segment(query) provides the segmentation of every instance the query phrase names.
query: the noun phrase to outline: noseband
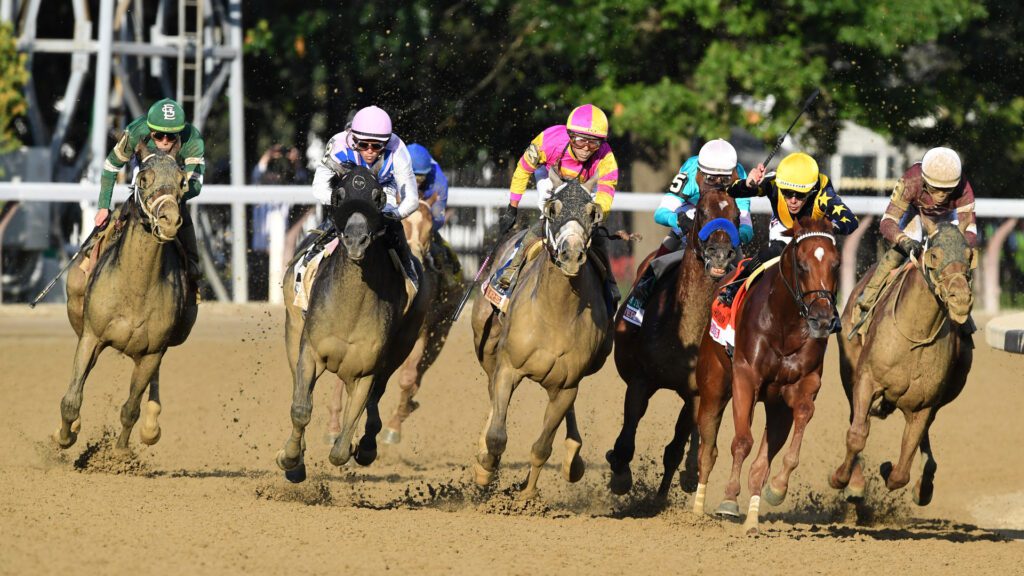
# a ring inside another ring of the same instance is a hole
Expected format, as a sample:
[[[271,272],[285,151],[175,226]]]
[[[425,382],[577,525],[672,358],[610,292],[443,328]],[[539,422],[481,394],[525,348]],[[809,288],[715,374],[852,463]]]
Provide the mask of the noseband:
[[[164,205],[169,202],[177,204],[177,199],[171,194],[163,194],[143,200],[139,186],[135,186],[133,196],[136,204],[148,220],[151,234],[161,243],[165,243],[174,240],[176,234],[168,234],[163,231],[161,227],[157,216]]]
[[[793,283],[790,283],[780,268],[780,276],[798,308],[800,317],[807,319],[810,312],[810,304],[820,299],[824,299],[829,305],[835,318],[837,312],[836,297],[834,291],[824,290],[810,290],[799,293],[792,287],[799,284],[796,251],[795,247],[790,251],[792,255]],[[794,245],[804,240],[813,237],[820,237],[827,238],[836,246],[836,237],[828,232],[807,232],[794,239]],[[812,297],[809,304],[806,300],[808,296]]]
[[[696,254],[699,260],[704,263],[705,273],[710,273],[712,263],[706,258],[705,243],[715,231],[723,231],[727,233],[733,248],[737,248],[740,243],[739,234],[736,225],[732,221],[721,217],[711,219],[711,220],[699,228],[694,224],[692,233],[696,233],[695,245],[697,249]],[[735,263],[731,262],[725,271],[727,272],[735,267]]]
[[[939,274],[936,270],[925,265],[924,260],[918,260],[912,252],[910,258],[914,266],[920,269],[931,292],[936,295],[940,303],[944,308],[948,308],[948,302],[949,294],[946,286],[949,279],[959,276],[963,276],[968,286],[973,289],[973,276],[967,272],[959,271],[954,271],[943,274]]]

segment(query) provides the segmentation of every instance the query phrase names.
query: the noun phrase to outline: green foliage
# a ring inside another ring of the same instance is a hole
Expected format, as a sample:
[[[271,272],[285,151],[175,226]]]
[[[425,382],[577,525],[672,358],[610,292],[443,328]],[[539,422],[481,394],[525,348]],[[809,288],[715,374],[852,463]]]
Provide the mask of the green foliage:
[[[16,51],[16,43],[17,39],[10,24],[4,22],[0,27],[0,153],[10,152],[20,147],[21,143],[12,125],[15,118],[26,113],[27,107],[23,94],[23,89],[29,77],[26,67],[26,55]]]

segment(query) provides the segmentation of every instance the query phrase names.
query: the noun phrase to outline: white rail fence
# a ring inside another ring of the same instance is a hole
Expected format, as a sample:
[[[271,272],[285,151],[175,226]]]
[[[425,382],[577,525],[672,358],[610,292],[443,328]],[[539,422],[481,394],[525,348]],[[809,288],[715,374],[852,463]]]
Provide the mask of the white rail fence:
[[[231,230],[246,230],[245,205],[271,204],[315,205],[310,189],[304,186],[251,186],[207,185],[199,196],[189,203],[231,206]],[[977,217],[1005,219],[983,248],[984,255],[981,264],[981,295],[985,313],[996,313],[999,309],[999,257],[1006,239],[1020,217],[1024,216],[1024,202],[1010,199],[981,199],[977,201]],[[470,207],[478,209],[473,222],[448,225],[443,232],[456,250],[472,250],[481,246],[486,231],[497,219],[497,209],[508,204],[507,189],[454,187],[450,189],[448,206],[453,208]],[[90,229],[94,214],[98,188],[95,184],[0,182],[0,200],[14,200],[24,202],[79,202],[83,208],[83,229]],[[875,225],[888,204],[888,197],[843,196],[843,201],[863,220],[859,233],[846,238],[840,291],[844,299],[855,283],[855,255],[864,230]],[[279,280],[283,272],[283,264],[290,255],[284,254],[286,222],[279,216],[268,221],[270,267],[269,276],[272,286],[269,292],[272,303],[280,300]],[[236,302],[248,301],[247,234],[232,234],[232,299]],[[662,193],[636,193],[618,192],[613,210],[652,214],[660,202]],[[754,214],[770,214],[770,208],[766,200],[754,199],[751,207]],[[115,201],[124,200],[128,194],[127,186],[116,186],[114,194]],[[523,199],[523,206],[536,207],[535,193],[531,191]]]

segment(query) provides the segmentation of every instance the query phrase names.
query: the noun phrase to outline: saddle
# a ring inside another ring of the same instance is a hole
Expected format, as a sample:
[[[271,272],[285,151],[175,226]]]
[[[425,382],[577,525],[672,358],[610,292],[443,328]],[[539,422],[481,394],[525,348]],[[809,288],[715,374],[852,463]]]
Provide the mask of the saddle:
[[[124,205],[120,205],[110,214],[108,226],[97,232],[91,242],[90,246],[84,251],[78,267],[88,278],[93,270],[100,257],[109,246],[115,245],[125,226],[125,214],[122,209]]]
[[[774,257],[752,271],[740,287],[735,296],[731,306],[725,304],[718,298],[713,299],[712,303],[709,333],[713,340],[726,348],[727,352],[731,358],[735,343],[736,321],[736,314],[750,289],[763,274],[765,270],[779,262],[780,257]],[[723,284],[723,288],[736,280],[751,263],[751,259],[747,258],[739,262],[735,270],[729,277],[729,281]]]
[[[482,283],[481,290],[483,297],[495,307],[501,313],[506,313],[510,296],[518,281],[506,290],[499,285],[498,280],[502,273],[512,262],[519,251],[523,249],[521,236],[517,241],[512,251],[504,263],[495,270],[486,282]],[[544,241],[536,241],[529,248],[522,266],[522,270],[541,253],[544,247]]]

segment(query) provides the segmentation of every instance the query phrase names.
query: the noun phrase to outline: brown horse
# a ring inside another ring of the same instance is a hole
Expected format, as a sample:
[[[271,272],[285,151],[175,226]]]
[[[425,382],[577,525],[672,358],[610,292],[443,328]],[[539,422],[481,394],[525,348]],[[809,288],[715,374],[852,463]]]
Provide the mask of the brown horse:
[[[648,300],[642,325],[638,327],[623,319],[625,304],[617,312],[615,328],[615,364],[627,386],[622,429],[606,457],[611,469],[610,490],[616,494],[625,494],[632,486],[630,463],[634,455],[637,426],[647,410],[650,399],[659,389],[672,390],[684,400],[675,427],[674,437],[664,450],[664,475],[658,491],[660,497],[667,495],[675,471],[681,463],[687,441],[691,438],[691,460],[695,460],[696,450],[695,424],[697,386],[695,372],[698,347],[707,325],[716,282],[732,265],[737,253],[730,235],[723,229],[717,229],[702,241],[699,234],[705,225],[721,218],[738,227],[739,212],[734,199],[723,191],[705,185],[702,173],[698,172],[698,183],[701,188],[694,224],[689,232],[682,261],[674,275],[666,275],[656,283]],[[638,279],[654,257],[652,252],[639,267]],[[692,485],[681,478],[684,490],[692,493]],[[687,469],[695,468],[695,462],[690,462]]]
[[[339,233],[340,242],[333,254],[324,259],[314,280],[306,313],[294,304],[294,282],[284,281],[286,309],[286,346],[294,384],[291,412],[292,433],[277,457],[277,463],[292,483],[305,480],[304,452],[305,444],[304,434],[312,413],[312,392],[316,381],[325,370],[333,371],[345,385],[349,396],[340,436],[336,438],[330,453],[330,462],[339,467],[353,457],[363,466],[373,463],[377,453],[376,436],[382,426],[377,404],[391,375],[408,355],[414,344],[428,304],[421,289],[410,303],[404,274],[395,263],[383,237],[390,232],[381,211],[385,203],[385,194],[373,173],[364,167],[357,166],[334,177],[331,216]],[[367,414],[365,433],[357,443],[352,442],[357,424],[364,410]],[[293,278],[293,265],[286,273],[286,278]],[[420,273],[423,283],[430,281]]]
[[[703,515],[707,481],[717,456],[717,436],[723,413],[731,392],[736,433],[732,445],[733,465],[723,501],[717,512],[721,515],[739,517],[740,470],[753,445],[751,425],[755,401],[765,402],[766,426],[758,454],[749,471],[748,481],[751,497],[744,528],[749,533],[757,533],[762,490],[767,502],[776,506],[784,500],[791,474],[799,462],[799,453],[805,429],[814,412],[814,400],[819,389],[827,341],[836,313],[835,296],[840,260],[831,223],[826,219],[807,219],[796,222],[787,234],[793,238],[781,254],[778,264],[767,269],[761,279],[751,287],[736,313],[735,349],[731,359],[723,347],[706,334],[701,344],[697,373],[701,402],[697,413],[701,440],[699,451],[699,481],[693,511]],[[793,436],[781,471],[769,482],[770,463],[785,443],[792,426]]]
[[[184,343],[197,317],[196,294],[188,289],[185,256],[175,244],[175,238],[182,221],[179,203],[183,192],[184,172],[170,155],[150,151],[141,145],[135,152],[141,161],[135,184],[135,192],[110,219],[110,227],[121,232],[100,255],[90,275],[77,264],[71,267],[67,278],[68,318],[79,339],[74,361],[71,383],[61,403],[62,425],[53,435],[60,448],[68,448],[77,441],[84,384],[100,353],[109,346],[132,358],[135,364],[129,396],[121,410],[122,430],[116,448],[127,449],[131,431],[140,416],[142,394],[150,389],[145,418],[140,431],[140,441],[151,446],[159,440],[161,433],[157,418],[161,410],[159,394],[159,367],[167,348]]]
[[[595,267],[585,265],[592,232],[604,214],[580,182],[572,180],[558,187],[545,206],[545,252],[523,266],[504,315],[499,315],[486,298],[478,298],[474,305],[472,320],[477,357],[489,378],[490,409],[474,464],[475,481],[484,487],[491,482],[507,443],[506,418],[512,394],[523,378],[531,378],[547,390],[549,401],[541,434],[531,449],[531,469],[522,496],[529,498],[537,495],[537,481],[541,469],[551,455],[554,434],[565,419],[567,453],[562,466],[563,476],[572,483],[582,479],[586,466],[579,454],[582,442],[573,408],[581,378],[599,371],[611,349],[611,324],[603,290],[603,281]],[[507,262],[517,236],[505,242],[495,263]]]
[[[840,337],[840,370],[851,411],[851,423],[846,440],[846,458],[829,480],[833,488],[846,490],[846,497],[854,502],[863,498],[866,483],[859,454],[865,448],[870,426],[870,415],[883,418],[896,409],[901,410],[906,420],[899,459],[895,467],[889,461],[882,464],[881,473],[889,490],[902,489],[910,480],[910,466],[919,447],[922,455],[921,475],[914,487],[913,498],[918,505],[927,505],[932,498],[937,465],[931,449],[928,433],[938,410],[956,398],[964,388],[973,358],[972,343],[961,338],[960,326],[969,320],[973,301],[971,282],[974,254],[956,226],[943,222],[936,226],[923,217],[924,228],[929,234],[928,248],[919,262],[913,258],[913,269],[904,269],[877,302],[865,337],[855,334],[852,340]],[[863,278],[849,299],[844,315],[847,325],[851,325],[856,309],[855,302],[865,283]]]

